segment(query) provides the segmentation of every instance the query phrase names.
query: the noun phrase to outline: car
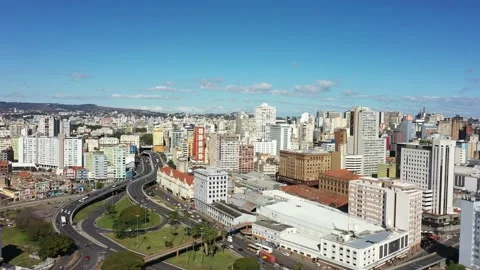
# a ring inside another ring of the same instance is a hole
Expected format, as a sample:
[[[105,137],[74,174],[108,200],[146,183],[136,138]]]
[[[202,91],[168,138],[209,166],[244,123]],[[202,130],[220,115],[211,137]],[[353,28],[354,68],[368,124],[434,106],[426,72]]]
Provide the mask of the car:
[[[233,245],[229,245],[229,248],[234,249],[234,246]]]
[[[283,252],[283,255],[288,256],[290,256],[290,253],[286,252]]]
[[[90,257],[89,256],[85,256],[84,259],[86,261],[90,260]]]
[[[242,252],[243,250],[244,249],[239,247],[238,250],[238,251]]]
[[[69,212],[66,214],[70,215],[71,213],[71,211],[67,211]]]
[[[64,209],[62,209],[61,208],[60,213],[63,213],[64,211]]]

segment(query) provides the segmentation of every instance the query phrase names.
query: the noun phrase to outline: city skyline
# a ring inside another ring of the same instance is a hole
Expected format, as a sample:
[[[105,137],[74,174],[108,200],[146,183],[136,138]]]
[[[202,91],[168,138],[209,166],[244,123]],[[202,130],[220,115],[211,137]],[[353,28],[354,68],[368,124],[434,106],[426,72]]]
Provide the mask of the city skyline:
[[[280,6],[271,1],[232,3],[209,1],[205,3],[190,3],[188,10],[176,3],[160,3],[148,1],[133,5],[90,2],[72,3],[54,1],[38,2],[6,3],[0,12],[0,24],[9,26],[1,30],[0,57],[0,101],[50,102],[76,104],[89,103],[114,107],[147,109],[165,112],[214,113],[245,111],[252,113],[255,107],[264,102],[277,107],[279,116],[299,114],[306,111],[313,113],[316,109],[346,111],[357,105],[367,106],[377,111],[398,111],[415,114],[425,106],[429,111],[444,113],[447,117],[457,114],[476,117],[475,109],[480,100],[478,93],[480,82],[480,51],[476,45],[476,30],[480,23],[476,18],[474,1],[429,4],[409,1],[394,4],[371,1],[345,6],[338,3],[306,1],[302,4],[284,3]]]

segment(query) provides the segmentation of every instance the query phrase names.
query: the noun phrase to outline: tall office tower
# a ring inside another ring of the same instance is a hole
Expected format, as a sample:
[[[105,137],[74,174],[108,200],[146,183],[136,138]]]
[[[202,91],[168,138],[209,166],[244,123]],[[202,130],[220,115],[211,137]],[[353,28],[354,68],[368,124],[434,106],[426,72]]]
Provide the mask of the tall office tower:
[[[326,117],[326,113],[322,111],[317,111],[315,121],[315,127],[320,128],[320,132],[322,133],[324,132],[323,128],[324,124],[324,120]]]
[[[276,155],[278,156],[280,152],[280,150],[288,150],[292,149],[292,128],[290,125],[286,124],[278,124],[270,127],[271,136],[271,140],[275,140],[277,143],[276,151]]]
[[[309,121],[309,113],[307,112],[304,113],[303,112],[300,118],[300,123],[305,123]]]
[[[302,143],[306,144],[307,148],[308,149],[313,148],[313,141],[314,125],[310,123],[306,122],[305,122],[299,125],[299,141]]]
[[[205,127],[201,126],[196,126],[194,129],[192,152],[193,159],[200,162],[205,162],[206,160],[206,148],[207,140],[206,136]]]
[[[25,137],[23,136],[18,138],[18,162],[21,163],[37,163],[37,138],[35,137]]]
[[[195,208],[203,213],[207,213],[210,205],[216,202],[221,201],[227,201],[228,177],[228,173],[220,168],[210,167],[206,169],[198,169],[194,171],[194,188]]]
[[[239,146],[239,173],[248,173],[253,171],[254,169],[254,154],[255,156],[254,150],[254,146],[252,145],[244,144]]]
[[[52,116],[43,116],[39,118],[38,128],[37,132],[47,137],[54,137],[58,135],[60,131],[60,121],[54,117]]]
[[[383,180],[370,177],[362,177],[358,180],[353,180],[349,182],[349,187],[348,196],[349,196],[348,209],[349,215],[362,218],[371,222],[391,229],[395,228],[407,231],[409,232],[409,244],[412,249],[420,249],[422,222],[422,191],[412,184],[388,180]]]
[[[121,181],[125,180],[126,176],[126,172],[125,155],[124,150],[119,146],[111,146],[109,147],[105,147],[104,149],[104,153],[107,158],[113,169],[113,178],[117,181]]]
[[[164,131],[162,127],[158,127],[158,126],[154,128],[152,133],[153,139],[153,151],[156,152],[163,152],[164,150]]]
[[[244,135],[248,134],[249,137],[254,139],[256,141],[254,129],[255,131],[255,118],[250,118],[250,116],[243,112],[241,112],[237,114],[236,119],[236,131],[235,133],[243,136]]]
[[[69,120],[68,119],[64,119],[60,122],[59,133],[65,134],[66,137],[69,137],[71,134],[71,124]]]
[[[256,136],[257,140],[262,141],[271,141],[270,134],[270,126],[275,125],[276,123],[276,107],[269,106],[266,102],[255,108],[255,114],[254,116],[255,120]]]
[[[65,138],[63,142],[63,166],[66,167],[82,166],[82,156],[83,152],[82,147],[82,138]]]
[[[108,160],[104,153],[100,151],[96,151],[94,152],[89,152],[84,154],[84,167],[88,170],[89,174],[88,178],[91,180],[95,180],[99,181],[106,180],[108,175]]]
[[[386,142],[385,138],[379,138],[379,121],[378,112],[373,111],[368,108],[360,107],[356,107],[352,113],[353,117],[353,155],[363,155],[363,173],[367,175],[377,174],[378,165],[385,163],[386,157]]]
[[[218,136],[220,136],[216,133],[210,133],[206,136],[208,137],[207,144],[207,149],[208,155],[207,153],[208,159],[208,164],[211,166],[216,166],[218,157]]]
[[[334,134],[335,147],[335,151],[340,151],[342,145],[346,146],[343,148],[346,148],[348,134],[346,129],[335,129]]]
[[[48,137],[42,136],[38,138],[37,159],[37,163],[40,167],[45,168],[52,169],[56,169],[60,167],[61,162],[63,166],[63,159],[60,162],[60,154],[59,139],[56,137]],[[63,151],[61,156],[63,157]]]
[[[234,135],[219,135],[217,142],[217,154],[218,154],[217,158],[216,167],[221,169],[230,171],[235,172],[239,172],[239,151],[240,141],[238,136]]]
[[[455,158],[455,141],[444,139],[437,139],[432,141],[432,144],[425,145],[413,144],[397,144],[397,157],[400,161],[400,177],[402,181],[414,184],[418,187],[424,190],[424,210],[438,215],[452,213],[453,209],[454,162]]]
[[[464,266],[468,269],[480,269],[480,229],[479,225],[480,223],[480,201],[478,201],[474,198],[463,198],[461,205],[461,218],[460,222],[461,226],[460,231],[459,263]]]
[[[174,148],[179,147],[181,144],[183,135],[183,131],[180,129],[176,128],[171,131],[171,137],[170,152],[172,152]],[[187,157],[186,155],[185,157]]]

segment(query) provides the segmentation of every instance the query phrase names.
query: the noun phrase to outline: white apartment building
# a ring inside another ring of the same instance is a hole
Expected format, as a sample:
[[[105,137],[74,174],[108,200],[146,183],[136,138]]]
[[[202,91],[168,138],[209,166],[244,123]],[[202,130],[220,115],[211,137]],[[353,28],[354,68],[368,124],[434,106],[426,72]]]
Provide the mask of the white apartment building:
[[[343,167],[342,168],[346,169],[353,173],[360,174],[364,173],[363,172],[363,156],[361,155],[342,155],[342,163]]]
[[[125,180],[126,174],[126,170],[125,155],[124,151],[121,147],[117,146],[111,146],[103,148],[104,153],[111,166],[113,167],[113,177],[115,181],[121,181]]]
[[[465,148],[459,147],[455,147],[455,159],[454,163],[457,165],[462,164],[466,164],[467,160],[467,153]]]
[[[120,142],[118,138],[112,137],[103,137],[98,140],[99,144],[99,149],[102,150],[103,150],[103,148],[111,146],[115,146],[119,144]]]
[[[254,147],[254,153],[259,153],[266,154],[270,155],[275,156],[277,152],[276,150],[277,146],[277,141],[275,140],[271,140],[273,141],[263,142],[258,142],[260,141],[252,142],[252,143]]]
[[[422,204],[422,191],[412,184],[404,183],[397,181],[387,180],[368,177],[363,177],[358,180],[349,181],[349,201],[348,205],[349,209],[349,215],[358,217],[381,226],[392,229],[400,229],[409,232],[409,246],[414,249],[420,248],[421,234]]]
[[[302,255],[308,258],[318,258],[327,262],[336,264],[345,269],[371,269],[383,264],[389,260],[406,253],[409,247],[408,232],[400,230],[387,230],[379,226],[356,217],[350,216],[336,209],[275,190],[262,192],[265,196],[273,198],[280,202],[257,207],[257,214],[278,223],[291,226],[296,228],[296,233],[285,234],[281,235],[278,240],[280,247]]]
[[[480,165],[476,165],[473,167],[456,165],[454,175],[455,173],[455,181],[454,188],[459,190],[471,192],[475,193],[480,190]]]
[[[138,135],[122,135],[121,134],[119,143],[126,144],[135,145],[138,150],[140,146],[140,136]]]
[[[218,168],[210,167],[206,169],[198,169],[194,171],[194,181],[195,187],[194,189],[195,205],[197,209],[204,209],[205,211],[206,206],[218,201],[227,201],[227,190],[228,174],[225,170]]]
[[[189,201],[194,199],[194,176],[178,171],[168,166],[164,166],[158,170],[157,175],[157,182],[159,186],[166,190],[170,192],[175,196]]]
[[[86,139],[85,140],[86,148],[88,152],[93,152],[100,149],[99,146],[99,140],[96,138],[88,138]]]
[[[12,138],[10,137],[0,137],[0,151],[7,149],[10,147],[12,147]]]
[[[42,136],[37,139],[38,146],[37,147],[38,152],[37,153],[37,163],[40,167],[48,169],[55,169],[60,168],[60,162],[63,166],[63,142],[62,145],[62,150],[60,153],[60,145],[58,137],[50,137]],[[61,152],[62,157],[59,156]]]
[[[277,155],[278,156],[281,150],[291,150],[292,148],[292,129],[291,125],[285,124],[278,124],[276,125],[272,125],[270,128],[271,136],[271,140],[275,140],[277,143],[276,151],[275,155]]]
[[[367,108],[357,107],[354,111],[355,115],[353,141],[353,155],[363,155],[363,174],[370,175],[377,173],[378,165],[380,164],[384,164],[386,159],[386,138],[379,138],[379,114]]]
[[[298,126],[299,134],[299,140],[301,143],[305,143],[309,146],[307,147],[313,147],[313,142],[314,124],[312,123],[303,123]]]
[[[270,132],[270,126],[275,125],[276,123],[276,107],[270,106],[266,102],[255,108],[255,112],[254,117],[255,121],[256,135],[257,140],[262,141],[271,141]]]
[[[71,124],[69,120],[67,119],[62,119],[64,120],[60,121],[59,133],[65,134],[66,137],[69,137],[71,134]]]
[[[23,136],[18,138],[18,162],[21,163],[37,163],[37,138],[35,137],[23,137]]]
[[[63,141],[63,166],[65,167],[82,166],[83,153],[82,146],[82,138],[65,138]]]
[[[459,263],[463,265],[468,269],[480,269],[480,201],[478,201],[474,198],[463,198],[461,206],[461,217],[460,224],[461,224],[460,233]]]
[[[453,212],[453,189],[455,182],[454,168],[455,150],[456,144],[454,140],[438,139],[434,139],[431,145],[407,144],[402,144],[400,157],[401,161],[400,172],[401,181],[415,184],[418,187],[425,190],[424,197],[427,200],[431,200],[431,208],[426,201],[424,203],[430,210],[433,214],[441,215]]]
[[[52,116],[41,116],[43,117],[39,117],[38,127],[37,132],[47,137],[53,137],[58,135],[60,130],[60,121],[54,117]]]

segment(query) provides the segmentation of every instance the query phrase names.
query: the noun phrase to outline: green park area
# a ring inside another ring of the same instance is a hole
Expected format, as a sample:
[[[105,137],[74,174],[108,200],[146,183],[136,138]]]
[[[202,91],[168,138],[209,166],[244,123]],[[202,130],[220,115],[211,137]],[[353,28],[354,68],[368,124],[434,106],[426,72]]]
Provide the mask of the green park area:
[[[182,253],[177,257],[173,257],[166,260],[169,263],[184,269],[189,270],[200,270],[221,269],[228,270],[237,258],[234,254],[227,249],[223,251],[218,251],[212,256],[206,256],[204,252],[200,250],[198,251],[190,251]]]
[[[29,239],[28,235],[17,227],[7,228],[2,231],[2,240],[3,248],[2,253],[4,258],[7,263],[14,265],[30,268],[41,262],[35,259],[29,258],[29,254],[36,252],[38,252],[39,248],[37,244]]]
[[[192,237],[186,234],[185,227],[181,226],[176,227],[174,226],[167,225],[160,230],[152,231],[143,234],[139,234],[137,239],[135,230],[129,235],[123,238],[119,238],[113,233],[107,233],[106,235],[110,238],[119,243],[127,248],[141,253],[146,255],[156,253],[167,248],[180,245],[192,239]]]
[[[110,203],[105,204],[106,211],[104,215],[97,220],[97,226],[104,229],[113,229],[115,222],[121,218],[121,214],[127,209],[132,209],[136,207],[131,207],[135,205],[126,197],[124,197],[116,203],[112,205]],[[162,220],[160,216],[156,213],[152,212],[148,209],[138,207],[139,209],[135,209],[138,213],[139,228],[148,228],[159,224]],[[145,219],[147,221],[145,224]]]
[[[87,217],[90,214],[94,212],[99,209],[99,208],[104,207],[105,201],[100,201],[95,203],[94,203],[84,208],[78,212],[76,214],[73,219],[73,222],[76,224]]]

